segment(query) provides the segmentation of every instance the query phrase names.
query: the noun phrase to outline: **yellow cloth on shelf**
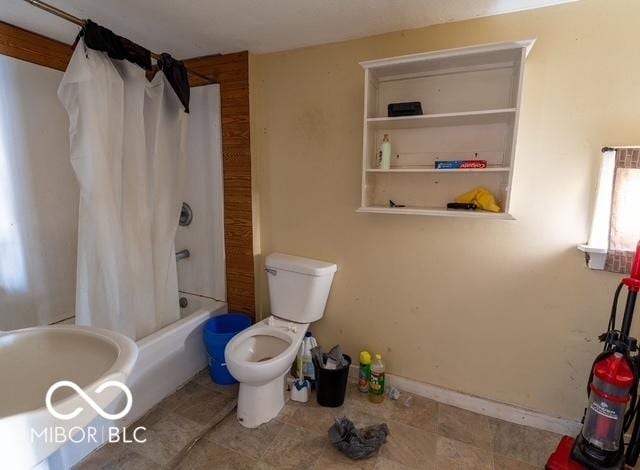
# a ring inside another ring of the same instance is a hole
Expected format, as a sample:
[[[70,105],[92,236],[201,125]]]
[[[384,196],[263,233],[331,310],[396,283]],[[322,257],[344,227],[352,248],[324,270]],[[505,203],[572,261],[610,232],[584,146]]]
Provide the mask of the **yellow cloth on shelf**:
[[[490,191],[482,187],[477,187],[472,190],[457,197],[456,197],[455,201],[459,203],[475,203],[480,209],[493,212],[500,212],[501,208],[497,204],[495,197]]]

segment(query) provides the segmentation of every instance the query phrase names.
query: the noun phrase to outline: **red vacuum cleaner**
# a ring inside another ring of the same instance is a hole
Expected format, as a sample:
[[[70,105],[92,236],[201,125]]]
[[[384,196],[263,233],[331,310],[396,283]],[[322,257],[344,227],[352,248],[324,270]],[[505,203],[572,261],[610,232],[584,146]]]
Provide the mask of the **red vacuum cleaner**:
[[[618,470],[635,466],[640,452],[640,408],[637,398],[640,364],[636,339],[630,336],[631,325],[638,293],[640,289],[640,243],[639,241],[632,265],[630,276],[623,279],[615,292],[608,328],[599,338],[604,344],[603,352],[597,356],[592,367],[587,389],[589,401],[582,421],[583,425],[580,434],[574,439],[568,436],[562,438],[556,450],[550,457],[545,468],[549,470]],[[627,289],[626,304],[620,330],[616,329],[616,317],[619,295],[625,285]],[[632,433],[627,443],[623,438],[634,422]]]

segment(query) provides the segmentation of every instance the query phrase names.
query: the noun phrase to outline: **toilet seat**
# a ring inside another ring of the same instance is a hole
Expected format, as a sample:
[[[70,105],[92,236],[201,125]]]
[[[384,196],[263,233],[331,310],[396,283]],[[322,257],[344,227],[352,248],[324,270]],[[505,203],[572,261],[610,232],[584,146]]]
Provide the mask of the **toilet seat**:
[[[255,324],[234,337],[227,345],[225,349],[225,359],[231,375],[241,383],[246,383],[258,384],[275,378],[288,370],[296,355],[308,326],[301,324],[295,324],[297,330],[293,332],[287,330],[284,322],[280,325],[268,325],[269,318]],[[268,358],[263,356],[262,351],[278,353]],[[275,337],[276,341],[270,340]],[[278,341],[284,343],[280,345]]]

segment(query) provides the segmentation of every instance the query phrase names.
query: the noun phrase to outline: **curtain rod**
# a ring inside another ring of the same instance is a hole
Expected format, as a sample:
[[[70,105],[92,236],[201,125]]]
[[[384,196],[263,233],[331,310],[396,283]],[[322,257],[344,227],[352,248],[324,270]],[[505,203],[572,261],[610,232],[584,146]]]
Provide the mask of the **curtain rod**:
[[[85,20],[77,17],[40,0],[23,0],[26,2],[40,9],[77,25],[81,27],[85,27]],[[186,68],[188,74],[190,74],[210,84],[218,83],[211,78]],[[157,60],[160,58],[160,55],[152,52],[150,52],[151,57]]]
[[[631,146],[608,146],[602,147],[601,151],[603,152],[610,151],[614,151],[618,149],[635,149],[640,147],[640,145],[633,145]]]

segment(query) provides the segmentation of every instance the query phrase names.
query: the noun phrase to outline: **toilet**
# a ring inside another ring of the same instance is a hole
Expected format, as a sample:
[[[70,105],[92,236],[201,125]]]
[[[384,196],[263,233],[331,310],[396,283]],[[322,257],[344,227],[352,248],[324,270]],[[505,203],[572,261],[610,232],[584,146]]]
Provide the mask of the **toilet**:
[[[237,419],[245,427],[254,428],[276,417],[285,404],[285,380],[310,323],[322,318],[337,264],[279,253],[274,253],[267,256],[265,261],[272,315],[238,334],[225,347],[225,359],[229,372],[240,383],[237,410]]]

